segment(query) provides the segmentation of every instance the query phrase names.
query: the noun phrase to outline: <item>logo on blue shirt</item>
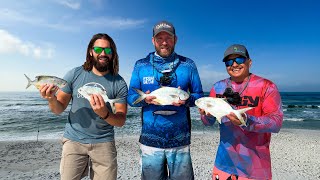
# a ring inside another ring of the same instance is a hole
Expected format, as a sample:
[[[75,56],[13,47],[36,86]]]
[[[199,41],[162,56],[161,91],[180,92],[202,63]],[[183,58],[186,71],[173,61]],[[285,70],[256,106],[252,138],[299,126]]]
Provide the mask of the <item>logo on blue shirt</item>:
[[[154,84],[154,77],[143,77],[143,84]]]

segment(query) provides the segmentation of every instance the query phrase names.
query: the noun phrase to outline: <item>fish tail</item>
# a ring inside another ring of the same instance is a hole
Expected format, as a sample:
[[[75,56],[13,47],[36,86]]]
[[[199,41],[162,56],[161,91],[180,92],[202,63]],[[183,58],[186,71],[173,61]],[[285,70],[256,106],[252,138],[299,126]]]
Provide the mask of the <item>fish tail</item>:
[[[117,113],[116,112],[116,109],[114,103],[115,105],[115,101],[116,103],[119,99],[120,101],[120,98],[116,99],[111,99],[109,100],[110,106],[112,110],[113,114]]]
[[[245,108],[239,109],[237,111],[241,114],[245,113],[247,111],[252,109],[254,107],[249,107]]]
[[[146,98],[146,94],[142,91],[138,89],[134,88],[133,89],[141,96],[132,103],[135,104],[136,104],[140,102]]]
[[[27,83],[26,90],[31,84],[32,86],[32,80],[25,74],[24,74],[28,81],[28,85]]]
[[[246,123],[243,118],[241,114],[242,114],[249,110],[253,108],[254,107],[248,107],[246,108],[235,110],[235,112],[234,112],[240,121],[241,123],[241,125],[247,126]]]
[[[217,120],[220,125],[221,123],[221,121],[222,117],[216,117],[216,121]]]

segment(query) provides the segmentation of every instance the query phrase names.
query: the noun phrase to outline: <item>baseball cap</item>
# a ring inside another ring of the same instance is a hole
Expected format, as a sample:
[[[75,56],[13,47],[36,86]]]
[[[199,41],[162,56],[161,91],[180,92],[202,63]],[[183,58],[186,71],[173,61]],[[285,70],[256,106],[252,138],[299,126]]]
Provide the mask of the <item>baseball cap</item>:
[[[232,54],[237,54],[242,56],[246,58],[249,58],[249,54],[245,46],[243,45],[237,44],[233,44],[235,45],[232,45],[226,49],[225,53],[224,51],[224,56],[223,61],[225,61],[226,57]]]
[[[167,32],[168,33],[173,36],[175,35],[175,29],[173,25],[169,22],[165,21],[160,21],[160,22],[155,25],[154,24],[153,31],[153,36],[155,36],[159,33],[163,31]]]

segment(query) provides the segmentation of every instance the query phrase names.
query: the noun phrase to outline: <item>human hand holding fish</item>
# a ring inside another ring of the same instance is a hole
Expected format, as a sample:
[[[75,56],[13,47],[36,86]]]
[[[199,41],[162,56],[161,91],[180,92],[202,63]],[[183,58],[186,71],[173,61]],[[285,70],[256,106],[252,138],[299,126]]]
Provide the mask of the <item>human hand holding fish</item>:
[[[148,96],[145,98],[145,102],[148,104],[161,105],[156,99],[158,98],[155,96]],[[180,106],[185,104],[186,101],[184,100],[180,100],[179,98],[178,102],[173,102],[172,105],[176,106]],[[150,94],[150,90],[149,90],[144,94]]]
[[[102,103],[97,101],[100,98],[102,98],[104,102],[104,106],[106,106],[105,102],[109,102],[111,108],[113,113],[115,114],[116,113],[115,102],[119,100],[120,99],[109,99],[105,90],[98,86],[97,85],[96,83],[89,83],[85,85],[78,89],[78,93],[88,100],[92,107],[93,107],[93,104],[95,107],[98,102],[100,106]],[[95,98],[94,101],[91,102],[91,97]],[[95,96],[92,96],[93,95]]]
[[[60,87],[58,87],[53,84],[43,84],[41,85],[40,85],[39,89],[41,97],[48,100],[49,101],[55,100],[57,99],[55,95],[59,88]]]
[[[207,116],[211,115],[212,116],[210,113],[205,111],[204,109],[198,108],[199,114],[202,115],[207,115]]]
[[[233,123],[233,124],[237,126],[242,125],[244,125],[233,112],[231,112],[225,116]],[[198,108],[198,110],[201,116],[202,115],[209,116],[213,116],[215,115],[211,115],[208,111],[207,113],[204,109]],[[246,118],[247,118],[245,114],[246,113],[242,113],[241,115],[243,118],[244,122],[246,122]]]
[[[148,104],[160,105],[159,104],[159,103],[155,101],[152,100],[156,99],[156,96],[148,96],[145,98],[145,102]],[[144,93],[146,94],[150,94],[150,90],[149,90]]]
[[[95,113],[102,118],[109,116],[109,112],[110,113],[107,107],[106,106],[105,100],[103,98],[100,94],[91,94],[90,97],[90,101],[89,101],[92,108]]]
[[[49,76],[45,75],[37,76],[36,75],[35,80],[32,81],[26,74],[24,74],[28,81],[28,83],[26,87],[26,89],[32,85],[34,85],[37,89],[41,90],[39,89],[45,85],[51,84],[54,85],[56,88],[60,88],[64,87],[67,83],[67,81],[63,79],[53,76]],[[56,90],[52,88],[51,88],[52,91]]]
[[[174,103],[176,103],[175,105],[179,106],[184,103],[189,98],[189,94],[183,90],[179,89],[181,88],[167,87],[162,87],[153,91],[152,92],[148,91],[145,93],[138,89],[134,88],[133,89],[140,95],[133,104],[136,104],[145,99],[148,99],[144,101],[146,102],[146,103],[158,105],[174,105]]]
[[[232,112],[231,112],[227,115],[226,116],[233,124],[237,126],[242,125],[244,125],[238,117]],[[243,117],[243,122],[246,122],[247,118],[246,114],[245,113],[244,111],[242,114],[241,112],[242,119]]]
[[[178,100],[178,102],[173,102],[172,105],[176,106],[180,106],[185,104],[187,102],[184,100]]]
[[[219,98],[207,97],[203,97],[196,100],[195,103],[201,110],[199,110],[199,112],[204,114],[209,115],[209,114],[215,117],[216,117],[217,121],[221,124],[221,120],[225,115],[233,124],[238,125],[242,125],[246,126],[246,116],[243,114],[247,111],[253,108],[254,107],[249,107],[241,109],[233,109],[230,104],[225,100],[227,99]]]

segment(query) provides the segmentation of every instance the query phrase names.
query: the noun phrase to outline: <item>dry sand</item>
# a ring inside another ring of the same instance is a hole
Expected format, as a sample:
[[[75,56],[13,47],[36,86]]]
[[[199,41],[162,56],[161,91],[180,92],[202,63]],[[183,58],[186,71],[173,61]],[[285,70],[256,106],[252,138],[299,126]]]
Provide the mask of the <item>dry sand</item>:
[[[279,134],[272,134],[271,147],[272,164],[273,174],[273,179],[320,179],[320,131],[286,129],[282,129]],[[24,180],[29,179],[36,180],[59,179],[59,166],[61,150],[61,145],[59,140],[39,140],[39,142],[33,141],[12,141],[0,142],[0,179],[15,179]],[[193,132],[192,139],[191,149],[194,171],[196,180],[211,180],[211,171],[215,157],[219,138],[218,132]],[[138,136],[125,137],[124,135],[116,138],[116,142],[118,153],[118,179],[124,180],[133,179],[140,179],[139,166],[139,149]]]

